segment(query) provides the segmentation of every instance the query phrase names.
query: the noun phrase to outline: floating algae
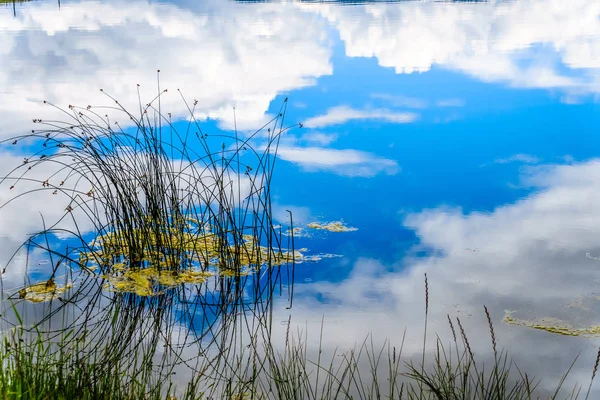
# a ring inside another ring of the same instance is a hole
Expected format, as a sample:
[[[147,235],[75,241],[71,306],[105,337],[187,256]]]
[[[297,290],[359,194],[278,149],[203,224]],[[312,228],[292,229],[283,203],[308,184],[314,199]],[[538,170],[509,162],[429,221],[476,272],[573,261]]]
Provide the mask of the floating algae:
[[[177,286],[181,284],[200,284],[205,282],[213,273],[194,270],[173,271],[165,270],[158,270],[153,267],[140,269],[126,269],[121,275],[117,274],[105,274],[100,277],[109,280],[104,289],[109,291],[133,293],[142,296],[151,296],[162,293],[155,288],[159,285],[167,288]],[[123,270],[123,264],[119,264],[119,268],[114,271]]]
[[[336,258],[343,257],[343,255],[326,253],[321,253],[319,254],[311,255],[307,255],[305,256],[299,261],[300,263],[305,262],[317,262],[326,259]]]
[[[307,225],[308,229],[309,228],[321,230],[326,230],[332,232],[349,232],[358,230],[357,228],[345,226],[342,221],[333,221],[335,222],[324,223],[312,222]]]
[[[512,317],[512,311],[506,311],[503,321],[508,324],[532,328],[545,331],[556,334],[567,336],[572,336],[595,337],[600,336],[600,325],[596,326],[592,326],[585,328],[576,328],[564,323],[560,320],[555,318],[542,318],[538,320],[533,320],[529,321]]]
[[[117,263],[112,266],[112,271],[99,277],[109,280],[104,289],[111,291],[133,293],[141,296],[152,296],[163,293],[158,287],[169,288],[185,284],[202,284],[210,277],[217,274],[221,276],[230,277],[248,276],[254,273],[256,269],[251,265],[255,265],[260,260],[266,260],[269,256],[268,251],[263,247],[259,247],[259,255],[243,252],[237,256],[242,263],[240,268],[219,267],[219,261],[213,258],[210,265],[214,271],[206,271],[195,269],[176,270],[178,268],[168,269],[158,269],[152,266],[147,266],[143,268],[129,268],[123,263]],[[270,265],[275,266],[296,260],[300,261],[305,256],[296,250],[294,253],[286,252],[272,252]],[[165,267],[162,261],[159,265]]]
[[[73,286],[69,283],[65,285],[57,285],[52,278],[47,281],[31,285],[19,290],[18,294],[20,299],[27,300],[31,302],[38,303],[50,301],[59,297],[64,292]]]
[[[289,252],[260,245],[260,240],[252,235],[241,235],[241,240],[226,242],[226,238],[202,228],[198,221],[186,220],[183,224],[181,220],[173,228],[162,227],[156,223],[142,229],[132,229],[126,232],[117,231],[98,236],[90,245],[93,250],[80,253],[79,260],[84,270],[95,274],[95,270],[101,267],[102,272],[95,275],[108,281],[104,287],[108,291],[132,293],[142,296],[152,296],[162,293],[164,289],[186,284],[202,284],[211,276],[237,277],[251,275],[259,268],[280,266],[293,261],[300,262],[305,256],[299,251]]]

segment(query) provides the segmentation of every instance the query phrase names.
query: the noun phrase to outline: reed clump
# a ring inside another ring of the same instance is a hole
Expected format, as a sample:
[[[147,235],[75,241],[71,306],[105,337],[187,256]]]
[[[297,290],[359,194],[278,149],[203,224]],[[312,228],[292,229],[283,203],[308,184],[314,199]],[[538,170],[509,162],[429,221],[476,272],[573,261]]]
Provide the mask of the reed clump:
[[[291,297],[293,269],[299,254],[282,240],[281,229],[274,224],[270,187],[280,137],[291,127],[283,126],[287,100],[272,120],[253,133],[206,133],[196,118],[198,102],[182,99],[189,113],[187,121],[174,122],[161,108],[161,99],[168,91],[159,89],[157,95],[133,114],[107,93],[112,106],[60,107],[43,102],[63,114],[63,120],[33,120],[40,128],[1,143],[6,146],[22,146],[30,153],[0,180],[0,189],[15,193],[0,209],[27,197],[42,196],[63,204],[64,210],[54,222],[42,216],[43,228],[31,235],[10,259],[3,273],[21,260],[16,255],[26,252],[26,261],[45,256],[49,261],[41,276],[27,273],[24,286],[3,295],[3,331],[18,329],[25,335],[5,347],[5,361],[13,367],[44,368],[45,374],[61,382],[80,382],[69,378],[69,371],[94,371],[92,383],[81,382],[84,387],[101,383],[90,396],[101,399],[99,393],[111,394],[106,381],[99,382],[97,376],[123,377],[121,393],[165,393],[155,378],[170,373],[180,365],[198,372],[231,367],[220,360],[233,358],[239,348],[232,345],[238,336],[250,334],[256,323],[245,321],[247,314],[268,319],[275,288]],[[34,378],[9,374],[16,371],[11,367],[4,383],[9,387],[20,380],[39,388],[28,393],[42,393],[52,389]],[[74,358],[63,352],[67,343],[81,339]],[[27,317],[31,301],[43,315],[38,320]],[[23,355],[36,354],[29,364],[23,364]]]

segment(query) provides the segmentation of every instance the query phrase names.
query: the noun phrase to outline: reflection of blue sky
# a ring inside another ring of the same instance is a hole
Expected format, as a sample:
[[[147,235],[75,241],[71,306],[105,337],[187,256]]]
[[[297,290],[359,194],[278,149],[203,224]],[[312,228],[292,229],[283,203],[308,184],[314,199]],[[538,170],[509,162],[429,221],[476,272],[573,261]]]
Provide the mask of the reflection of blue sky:
[[[298,239],[296,247],[308,247],[312,253],[336,253],[345,257],[300,265],[296,320],[320,321],[320,313],[334,314],[340,322],[331,329],[346,332],[350,344],[367,331],[349,329],[358,308],[367,328],[377,327],[383,336],[422,322],[422,272],[428,272],[440,315],[455,312],[454,304],[478,321],[483,302],[499,317],[505,308],[526,310],[531,316],[559,315],[576,323],[596,322],[594,314],[565,314],[562,304],[594,292],[595,263],[584,255],[597,250],[598,204],[598,105],[600,54],[600,5],[595,0],[460,4],[419,2],[343,7],[326,4],[243,4],[220,1],[147,5],[139,2],[68,3],[59,11],[53,3],[24,4],[14,18],[11,13],[0,14],[4,39],[0,44],[0,136],[6,137],[26,129],[25,120],[52,115],[34,102],[44,98],[65,104],[106,103],[96,90],[101,87],[127,104],[136,104],[135,83],[153,89],[156,68],[162,69],[161,85],[171,90],[162,106],[179,118],[186,112],[174,88],[181,87],[187,97],[199,99],[200,117],[210,117],[204,127],[211,133],[232,127],[234,105],[241,130],[256,128],[277,111],[285,97],[289,97],[287,123],[303,122],[304,128],[292,130],[282,139],[274,184],[274,203],[279,219],[286,218],[285,209],[293,209],[297,225],[342,219],[359,231]],[[0,234],[22,237],[40,221],[34,211],[30,219],[13,208],[0,216]],[[540,339],[553,351],[557,342],[547,334],[504,327],[500,336],[515,343]],[[38,198],[21,207],[57,218],[64,207]],[[5,155],[0,162],[3,170],[20,157]],[[566,346],[584,346],[578,340]]]

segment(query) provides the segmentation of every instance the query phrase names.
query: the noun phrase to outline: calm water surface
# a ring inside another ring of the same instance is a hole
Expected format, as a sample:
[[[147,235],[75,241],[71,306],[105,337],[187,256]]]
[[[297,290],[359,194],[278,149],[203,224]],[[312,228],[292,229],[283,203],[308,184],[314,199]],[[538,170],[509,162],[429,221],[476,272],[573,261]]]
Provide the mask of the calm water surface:
[[[275,216],[284,222],[290,209],[296,224],[310,234],[295,243],[313,253],[341,255],[297,266],[294,306],[290,311],[284,298],[276,308],[277,320],[287,321],[289,316],[316,342],[324,316],[324,348],[350,348],[371,331],[376,339],[398,338],[406,327],[408,338],[420,338],[424,319],[424,272],[429,278],[430,329],[450,341],[446,315],[461,317],[477,351],[491,351],[483,307],[489,307],[501,347],[508,348],[520,366],[552,386],[578,352],[582,353],[571,379],[587,383],[599,341],[594,337],[569,337],[502,323],[508,310],[514,318],[581,328],[600,325],[600,149],[598,100],[600,93],[600,2],[595,0],[495,1],[482,3],[434,2],[379,3],[347,5],[297,2],[257,3],[216,0],[159,2],[106,0],[81,2],[40,2],[0,5],[0,140],[31,130],[31,118],[52,118],[57,112],[41,104],[42,99],[61,105],[107,104],[101,88],[133,108],[137,103],[137,83],[145,97],[155,95],[158,68],[162,87],[171,89],[161,105],[176,118],[184,118],[188,112],[174,88],[197,101],[206,130],[250,132],[262,126],[288,97],[287,122],[304,124],[283,137],[273,187]],[[39,210],[48,218],[59,218],[65,206],[39,195],[0,212],[0,232],[5,255],[40,225]],[[341,221],[358,230],[338,233],[309,230],[307,223]],[[22,160],[25,149],[4,149],[0,155],[0,169],[3,173]],[[5,289],[23,283],[24,268],[10,267],[3,276]],[[420,353],[421,341],[408,340],[405,353]],[[0,191],[2,203],[13,194]]]

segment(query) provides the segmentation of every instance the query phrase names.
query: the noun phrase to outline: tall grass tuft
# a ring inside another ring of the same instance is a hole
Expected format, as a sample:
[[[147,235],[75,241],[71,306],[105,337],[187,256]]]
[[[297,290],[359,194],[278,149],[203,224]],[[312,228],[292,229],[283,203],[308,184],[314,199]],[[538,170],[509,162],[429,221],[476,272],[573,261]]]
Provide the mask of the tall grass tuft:
[[[592,374],[586,395],[585,400],[587,400],[591,391],[591,388],[597,372],[600,362],[600,348],[597,353],[597,355]]]

